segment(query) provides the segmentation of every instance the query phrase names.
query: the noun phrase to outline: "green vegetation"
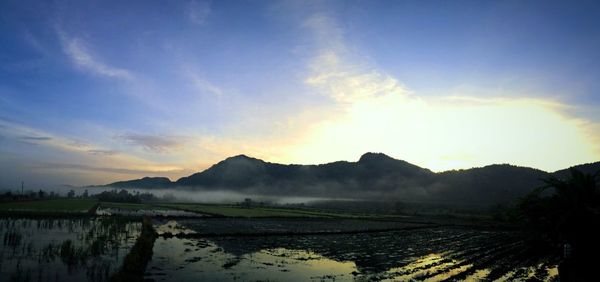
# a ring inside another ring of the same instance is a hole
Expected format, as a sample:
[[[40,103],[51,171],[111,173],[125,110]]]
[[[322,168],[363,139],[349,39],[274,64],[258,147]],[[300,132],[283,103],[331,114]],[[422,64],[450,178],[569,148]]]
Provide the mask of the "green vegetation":
[[[101,201],[106,202],[134,203],[138,203],[155,201],[156,197],[150,193],[140,193],[139,191],[135,193],[131,193],[124,189],[119,190],[121,191],[114,190],[110,191],[104,191],[98,194],[94,195],[94,197]]]
[[[281,208],[271,207],[246,207],[230,205],[198,204],[161,204],[162,207],[182,210],[218,216],[229,217],[244,217],[248,218],[255,217],[299,217],[322,218],[359,218],[363,216],[341,213],[324,212],[298,209]]]
[[[63,213],[72,214],[83,214],[88,213],[94,209],[97,204],[97,200],[93,199],[79,198],[70,199],[62,198],[60,199],[39,200],[33,201],[25,201],[2,203],[0,205],[0,213],[9,213],[7,214],[16,213],[39,214],[59,214]]]
[[[115,209],[132,210],[150,210],[165,209],[165,208],[148,204],[128,203],[103,202],[100,203],[100,208],[111,208]]]

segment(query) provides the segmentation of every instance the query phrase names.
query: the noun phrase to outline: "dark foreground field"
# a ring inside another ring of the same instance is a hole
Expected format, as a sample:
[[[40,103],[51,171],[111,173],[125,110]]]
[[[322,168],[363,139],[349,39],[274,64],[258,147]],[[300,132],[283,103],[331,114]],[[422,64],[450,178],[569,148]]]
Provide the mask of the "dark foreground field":
[[[153,258],[146,270],[145,279],[161,281],[233,281],[410,281],[471,281],[484,280],[507,281],[557,281],[557,257],[528,244],[523,234],[514,231],[484,230],[477,228],[392,222],[357,220],[325,220],[239,219],[231,220],[195,219],[179,222],[171,221],[158,223],[157,229],[164,234],[155,241]],[[232,222],[247,229],[242,233]]]
[[[253,281],[548,281],[557,281],[558,255],[547,247],[541,248],[531,243],[527,235],[509,227],[483,220],[414,216],[394,216],[340,213],[275,207],[257,207],[247,208],[229,205],[131,204],[98,202],[93,200],[56,200],[0,204],[0,235],[4,241],[0,248],[0,281]],[[144,225],[141,216],[147,216]]]

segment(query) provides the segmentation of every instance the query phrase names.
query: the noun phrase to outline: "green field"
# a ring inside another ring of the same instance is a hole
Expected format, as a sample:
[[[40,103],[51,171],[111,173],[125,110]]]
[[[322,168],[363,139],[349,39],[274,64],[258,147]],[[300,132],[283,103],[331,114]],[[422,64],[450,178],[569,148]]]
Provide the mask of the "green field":
[[[50,199],[48,200],[42,200],[18,202],[0,203],[0,213],[23,213],[42,214],[49,213],[51,214],[56,213],[83,214],[87,213],[97,204],[97,200],[93,199]]]
[[[148,204],[130,203],[105,202],[101,202],[100,204],[100,208],[109,208],[127,210],[157,210],[166,209],[163,207]]]
[[[200,204],[161,204],[162,207],[176,209],[219,216],[230,217],[292,217],[325,218],[352,218],[363,217],[350,214],[324,212],[298,209],[267,207],[252,207],[248,208],[244,207],[228,205]]]

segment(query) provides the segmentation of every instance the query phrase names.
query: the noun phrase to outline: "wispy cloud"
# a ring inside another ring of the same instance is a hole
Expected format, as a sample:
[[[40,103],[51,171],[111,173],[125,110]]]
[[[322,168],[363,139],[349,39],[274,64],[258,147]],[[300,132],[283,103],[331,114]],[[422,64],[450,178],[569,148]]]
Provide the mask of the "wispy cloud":
[[[217,96],[223,96],[223,90],[200,75],[188,69],[184,69],[184,76],[188,78],[192,85],[195,90],[201,93],[208,93]]]
[[[307,62],[308,74],[303,82],[318,92],[331,98],[335,107],[343,110],[326,117],[314,124],[294,146],[288,147],[286,158],[306,163],[322,162],[325,155],[331,160],[341,159],[352,160],[365,151],[381,151],[435,170],[469,167],[508,162],[519,165],[531,166],[551,171],[579,163],[594,161],[600,156],[600,150],[588,133],[594,124],[566,112],[572,106],[548,99],[498,97],[476,98],[441,92],[437,98],[420,97],[403,86],[398,79],[361,57],[354,46],[348,45],[344,39],[344,32],[332,19],[322,14],[318,14],[305,21],[303,25],[314,39],[315,55]],[[565,152],[564,148],[571,148],[568,153],[548,155],[548,152]]]
[[[26,141],[48,141],[53,139],[51,137],[43,136],[23,136],[19,139]]]
[[[131,144],[142,147],[144,149],[156,153],[165,153],[173,150],[180,147],[181,143],[174,137],[160,136],[156,135],[134,134],[124,134],[117,137]]]
[[[80,183],[94,184],[103,181],[121,179],[117,176],[125,174],[138,176],[153,175],[168,175],[172,177],[180,177],[191,172],[182,169],[182,167],[162,158],[160,162],[140,157],[131,152],[111,149],[114,139],[107,136],[110,140],[106,143],[93,143],[87,140],[70,138],[38,129],[0,118],[0,143],[10,151],[15,142],[24,142],[40,146],[34,155],[23,153],[14,154],[16,163],[26,159],[30,159],[28,167],[23,173],[27,175],[48,175],[39,170],[53,170],[52,175],[58,176],[62,175],[68,179],[81,176]],[[156,150],[165,150],[172,142],[137,136],[131,139],[145,140],[148,146]],[[107,163],[112,165],[106,168]],[[2,157],[10,156],[10,153]],[[113,144],[118,148],[118,144]]]
[[[194,24],[201,25],[205,23],[207,19],[211,12],[211,7],[209,1],[198,1],[194,0],[187,3],[185,12],[188,19]]]
[[[320,89],[323,94],[329,96],[337,102],[348,103],[353,103],[360,100],[389,95],[407,95],[408,91],[398,80],[363,63],[358,63],[349,58],[353,55],[345,44],[342,29],[330,18],[322,14],[316,14],[304,22],[303,26],[309,29],[314,38],[317,49],[317,53],[309,63],[310,76],[304,80],[307,85]]]
[[[128,70],[112,66],[104,62],[92,53],[90,48],[83,39],[68,36],[62,29],[57,28],[57,32],[62,44],[63,50],[65,53],[75,65],[81,69],[89,72],[93,74],[107,77],[125,80],[131,80],[135,76]]]
[[[180,169],[141,169],[110,167],[95,166],[80,164],[58,163],[41,163],[33,166],[33,168],[39,169],[56,170],[79,170],[97,172],[105,172],[123,174],[131,174],[135,175],[155,173],[159,172],[166,173],[180,171]]]
[[[87,150],[87,152],[93,155],[110,156],[118,154],[119,152],[115,150],[109,150],[93,149],[89,149],[91,150]]]

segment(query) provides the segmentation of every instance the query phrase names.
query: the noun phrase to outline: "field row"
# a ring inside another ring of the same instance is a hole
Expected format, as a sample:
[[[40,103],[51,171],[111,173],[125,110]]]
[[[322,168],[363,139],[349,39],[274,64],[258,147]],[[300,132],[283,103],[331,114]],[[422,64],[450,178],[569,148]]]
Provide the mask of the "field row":
[[[64,198],[60,199],[54,199],[0,203],[0,214],[32,214],[36,215],[75,214],[120,215],[124,215],[139,216],[143,215],[158,216],[183,216],[187,217],[202,216],[231,217],[256,218],[264,217],[289,218],[379,218],[380,216],[329,212],[308,209],[258,206],[254,207],[244,207],[236,205],[214,204],[184,204],[162,203],[150,204],[122,203],[100,202],[91,198],[79,198],[69,199]],[[169,211],[184,211],[178,213]]]

